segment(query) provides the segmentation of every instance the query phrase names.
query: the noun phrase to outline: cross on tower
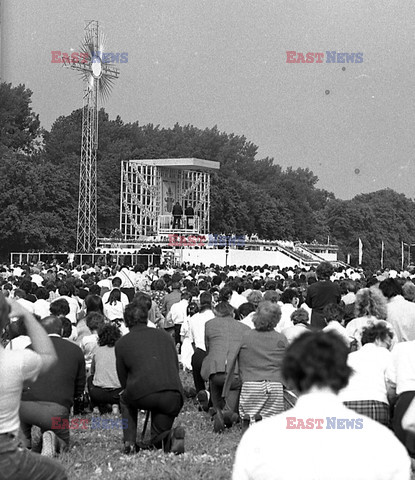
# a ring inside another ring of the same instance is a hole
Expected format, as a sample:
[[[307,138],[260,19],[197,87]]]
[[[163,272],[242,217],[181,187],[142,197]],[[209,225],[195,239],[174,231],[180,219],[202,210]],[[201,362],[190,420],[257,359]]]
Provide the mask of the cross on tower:
[[[75,62],[68,57],[63,57],[64,64],[74,70],[80,73],[85,82],[83,101],[82,130],[79,192],[76,252],[81,253],[91,253],[95,251],[97,243],[97,159],[98,137],[98,92],[103,99],[108,97],[111,90],[113,81],[119,76],[119,70],[103,61],[103,37],[99,35],[98,21],[89,21],[85,28],[85,38],[81,48],[81,58]]]

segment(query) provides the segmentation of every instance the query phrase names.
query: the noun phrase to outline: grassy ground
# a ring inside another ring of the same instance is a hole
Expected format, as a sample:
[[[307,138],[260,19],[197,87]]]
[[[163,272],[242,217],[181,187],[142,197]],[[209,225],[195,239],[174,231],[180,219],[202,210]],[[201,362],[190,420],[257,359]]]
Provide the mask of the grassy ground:
[[[156,451],[143,451],[133,455],[125,455],[120,452],[123,446],[121,429],[114,430],[80,429],[71,431],[71,443],[72,447],[69,453],[60,455],[59,460],[67,468],[68,476],[71,480],[86,479],[90,480],[123,479],[170,480],[181,479],[206,479],[225,480],[231,477],[232,468],[235,451],[241,436],[241,431],[238,425],[220,434],[213,433],[213,425],[207,414],[199,412],[192,399],[188,399],[175,423],[184,425],[186,430],[185,447],[185,454],[177,456]],[[192,383],[191,373],[182,373],[183,384],[191,387]],[[144,414],[140,414],[139,423],[140,433],[144,420]],[[110,415],[106,415],[102,418],[115,418]],[[92,418],[91,414],[84,418]]]

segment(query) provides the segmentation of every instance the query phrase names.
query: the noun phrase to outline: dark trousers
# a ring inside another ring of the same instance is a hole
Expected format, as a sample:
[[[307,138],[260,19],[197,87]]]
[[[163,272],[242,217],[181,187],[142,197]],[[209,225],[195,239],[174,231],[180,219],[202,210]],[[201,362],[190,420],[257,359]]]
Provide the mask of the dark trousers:
[[[178,230],[179,229],[181,228],[181,216],[174,215],[173,218],[173,229],[175,229],[177,225]]]
[[[222,391],[224,386],[226,377],[226,373],[217,373],[210,376],[209,379],[210,392],[211,396],[210,399],[214,408],[218,409],[223,409],[232,411],[237,413],[239,409],[239,397],[241,388],[241,384],[239,377],[235,376],[232,382],[229,393],[224,400],[222,396]]]
[[[27,440],[31,440],[31,429],[32,425],[36,425],[41,429],[42,433],[49,430],[53,430],[61,442],[61,447],[64,448],[69,445],[70,431],[67,429],[53,427],[53,418],[57,418],[61,419],[57,422],[61,427],[62,423],[62,420],[69,420],[69,409],[64,406],[52,402],[38,401],[21,401],[19,413],[21,424],[21,429]]]
[[[322,312],[316,311],[314,308],[312,311],[310,323],[313,330],[321,330],[327,326],[327,323],[324,316]]]
[[[196,348],[192,357],[191,362],[192,367],[192,371],[196,392],[198,392],[205,389],[205,382],[201,375],[201,371],[202,365],[204,359],[207,355],[206,351],[199,348]]]
[[[134,401],[127,401],[124,393],[120,397],[122,418],[126,420],[127,428],[123,431],[124,435],[124,442],[136,443],[137,433],[137,422],[138,410],[147,410],[151,412],[151,443],[156,448],[162,448],[164,442],[168,437],[173,425],[175,419],[178,415],[183,405],[183,398],[180,392],[176,391],[167,390],[151,394]]]
[[[415,391],[407,391],[400,394],[396,402],[394,411],[392,424],[394,432],[397,437],[406,448],[409,454],[413,458],[415,458],[415,434],[411,432],[404,430],[401,425],[403,417],[412,401],[415,397]]]
[[[90,376],[87,381],[90,398],[92,407],[98,406],[99,407],[103,406],[108,405],[120,404],[120,398],[119,396],[123,388],[104,388],[93,385],[93,378],[94,377]]]
[[[175,345],[179,344],[181,348],[181,337],[180,333],[182,325],[183,324],[175,324],[174,327],[174,333]],[[180,354],[180,350],[179,348],[179,352]]]
[[[130,303],[133,299],[135,294],[135,288],[131,287],[132,288],[121,288],[120,290],[121,292],[126,294]]]
[[[17,437],[11,434],[0,434],[0,479],[15,480],[29,479],[32,480],[67,480],[67,476],[63,467],[58,462],[54,460],[29,451],[21,446]]]
[[[192,216],[187,216],[186,219],[187,229],[193,229],[193,224],[194,226],[193,221],[194,217]]]

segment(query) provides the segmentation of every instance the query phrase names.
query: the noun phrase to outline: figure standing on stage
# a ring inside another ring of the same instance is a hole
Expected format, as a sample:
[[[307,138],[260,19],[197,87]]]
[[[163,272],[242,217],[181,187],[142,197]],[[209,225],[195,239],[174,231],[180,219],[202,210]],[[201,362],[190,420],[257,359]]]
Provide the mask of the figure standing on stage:
[[[176,228],[180,229],[181,227],[181,218],[183,214],[183,210],[182,207],[178,201],[177,201],[173,207],[172,211],[173,217],[173,229],[175,229],[177,224],[178,227]]]
[[[194,211],[193,207],[189,204],[188,203],[185,209],[185,213],[186,219],[187,229],[193,229],[194,227]]]

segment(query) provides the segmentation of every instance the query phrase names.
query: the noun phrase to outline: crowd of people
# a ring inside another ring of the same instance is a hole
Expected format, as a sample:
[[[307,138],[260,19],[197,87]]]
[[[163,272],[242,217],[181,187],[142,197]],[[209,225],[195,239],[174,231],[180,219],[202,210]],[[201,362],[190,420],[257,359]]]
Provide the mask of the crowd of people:
[[[316,268],[230,267],[183,265],[179,268],[83,265],[74,267],[66,264],[6,265],[1,266],[0,321],[0,478],[61,479],[67,476],[55,455],[70,448],[70,422],[84,410],[97,415],[122,415],[124,454],[133,454],[142,449],[159,449],[177,454],[185,452],[185,428],[177,421],[186,397],[193,397],[203,415],[210,416],[215,433],[240,426],[242,437],[235,458],[233,479],[338,478],[410,478],[410,459],[415,457],[415,274],[390,270],[369,274],[360,270],[336,269],[325,261]],[[150,439],[138,438],[138,412],[147,411],[146,423],[151,418]],[[183,389],[181,369],[191,373],[194,387]],[[342,463],[344,452],[355,461]],[[323,451],[325,460],[315,463],[316,459]]]

